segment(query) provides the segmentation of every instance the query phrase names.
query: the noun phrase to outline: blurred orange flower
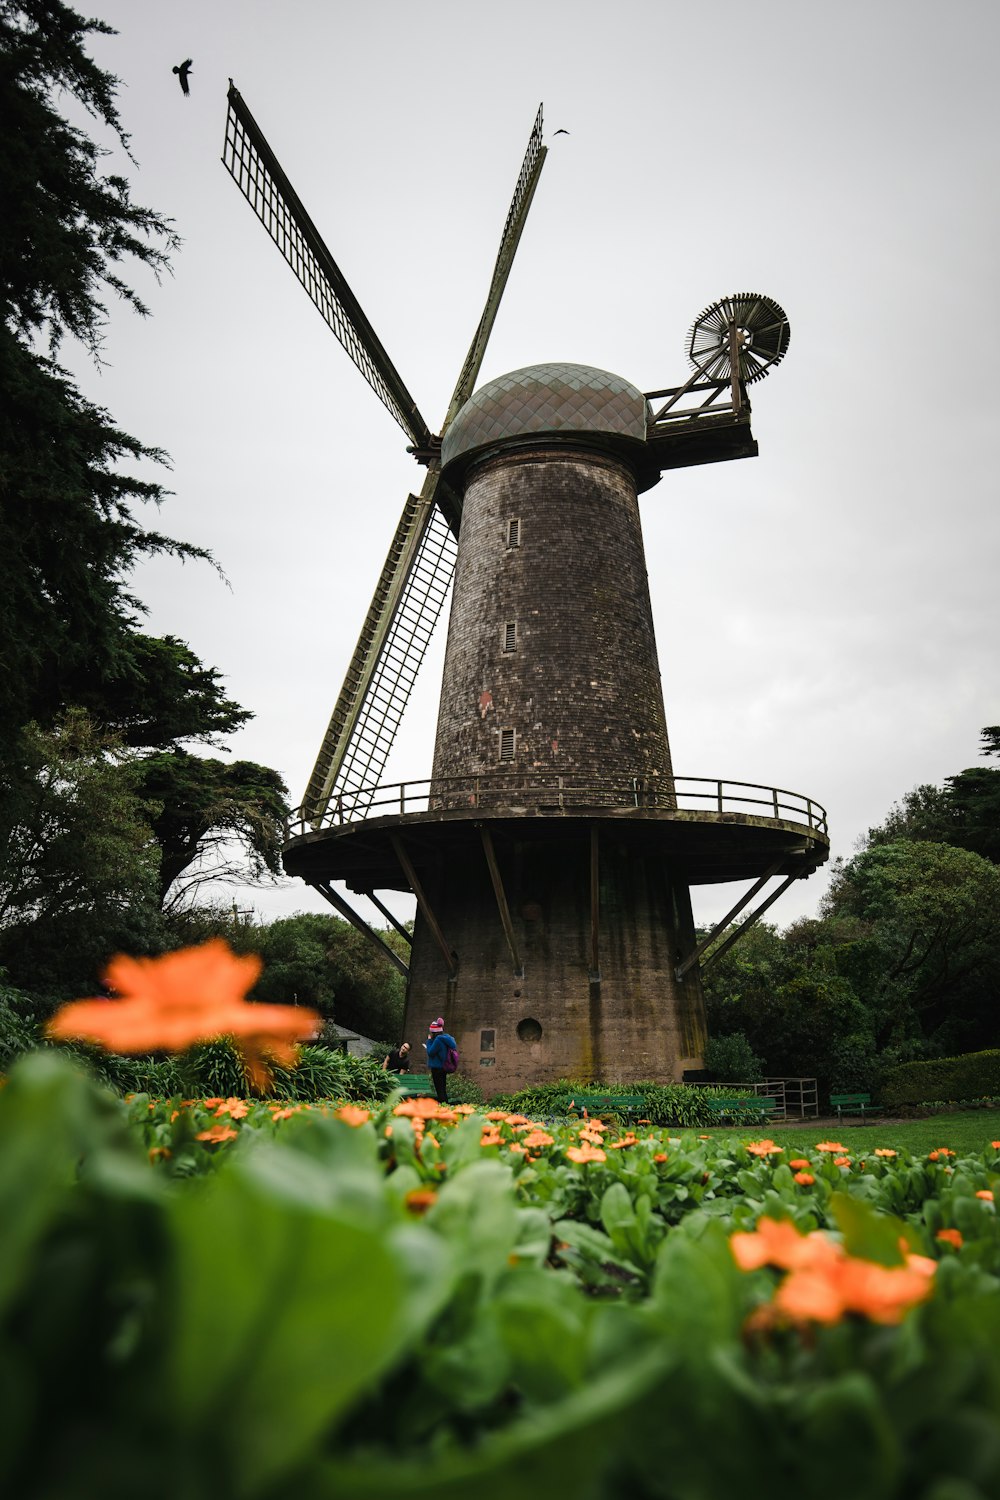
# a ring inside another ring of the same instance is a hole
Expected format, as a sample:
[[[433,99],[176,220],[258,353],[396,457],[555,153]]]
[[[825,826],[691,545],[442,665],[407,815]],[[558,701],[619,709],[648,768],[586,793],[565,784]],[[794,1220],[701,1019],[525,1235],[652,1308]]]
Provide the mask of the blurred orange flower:
[[[667,1153],[662,1152],[654,1153],[653,1161],[659,1163],[667,1161],[668,1157]]]
[[[748,1142],[745,1149],[751,1154],[764,1157],[774,1154],[781,1154],[785,1150],[769,1138],[760,1141]]]
[[[500,1145],[503,1139],[499,1131],[494,1127],[487,1127],[482,1130],[480,1141],[481,1147],[490,1147]]]
[[[736,1232],[730,1238],[730,1249],[742,1270],[754,1270],[766,1264],[786,1269],[814,1266],[837,1256],[837,1247],[822,1234],[802,1235],[790,1220],[775,1220],[763,1217],[754,1232]]]
[[[793,1158],[788,1163],[788,1167],[795,1169],[802,1169],[810,1167],[810,1161],[805,1158]]]
[[[801,1185],[810,1185],[814,1183],[815,1179],[814,1175],[806,1171],[799,1171],[794,1174],[794,1180]]]
[[[526,1149],[533,1149],[554,1144],[554,1138],[547,1132],[539,1128],[535,1128],[529,1133],[523,1136],[521,1143]]]
[[[248,1112],[248,1106],[244,1101],[238,1098],[229,1098],[218,1105],[215,1112],[218,1117],[229,1115],[232,1119],[244,1118]]]
[[[638,1139],[632,1132],[628,1132],[616,1141],[607,1143],[607,1149],[617,1150],[638,1144]]]
[[[370,1111],[360,1106],[348,1103],[341,1106],[334,1112],[335,1116],[351,1127],[358,1127],[370,1120]]]
[[[570,1160],[577,1163],[598,1162],[607,1161],[606,1152],[598,1147],[590,1145],[582,1145],[584,1146],[567,1148],[565,1153]]]
[[[121,999],[86,999],[65,1004],[47,1023],[46,1033],[55,1040],[84,1040],[121,1053],[146,1053],[162,1050],[180,1052],[197,1042],[224,1036],[232,1037],[242,1051],[254,1086],[264,1087],[271,1076],[265,1054],[290,1067],[298,1057],[296,1043],[315,1035],[321,1019],[315,1011],[299,1007],[251,1003],[244,998],[260,974],[262,963],[256,955],[236,956],[222,939],[215,938],[201,945],[151,958],[114,957],[105,970],[104,983]]]
[[[897,1151],[889,1148],[875,1148],[874,1155],[878,1157],[889,1158],[893,1158],[897,1156]]]
[[[928,1153],[928,1159],[936,1161],[943,1157],[954,1156],[956,1153],[949,1148],[941,1147]]]
[[[815,1149],[818,1151],[832,1153],[843,1153],[848,1149],[842,1143],[832,1142],[817,1143]]]
[[[1000,1149],[1000,1141],[994,1141],[990,1143],[992,1148],[992,1149],[996,1150]]]
[[[196,1139],[212,1143],[220,1143],[224,1141],[235,1139],[239,1131],[220,1123],[196,1134]]]
[[[437,1192],[432,1188],[412,1190],[405,1195],[404,1203],[411,1212],[418,1214],[426,1213],[434,1204],[437,1200]]]
[[[840,1252],[831,1260],[813,1267],[791,1271],[774,1296],[774,1307],[792,1318],[828,1323],[838,1322],[847,1314],[858,1314],[880,1324],[898,1324],[908,1309],[929,1296],[933,1286],[932,1276],[923,1265],[912,1264],[896,1267],[888,1267],[850,1257]],[[924,1257],[914,1257],[913,1261],[924,1261]]]
[[[964,1242],[961,1232],[955,1228],[943,1228],[936,1233],[935,1238],[936,1240],[945,1242],[950,1244],[957,1249],[961,1248]]]
[[[851,1164],[851,1158],[845,1155],[834,1158],[833,1165],[840,1167],[849,1167]]]
[[[990,1202],[994,1202],[994,1193],[989,1190],[978,1190],[975,1195],[978,1198]]]

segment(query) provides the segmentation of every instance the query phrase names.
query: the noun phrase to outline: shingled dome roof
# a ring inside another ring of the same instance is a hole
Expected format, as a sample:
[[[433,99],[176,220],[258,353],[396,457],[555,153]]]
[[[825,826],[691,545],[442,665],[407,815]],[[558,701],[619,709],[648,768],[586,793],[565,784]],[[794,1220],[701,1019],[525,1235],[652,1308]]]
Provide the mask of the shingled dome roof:
[[[570,363],[550,363],[517,369],[484,385],[463,405],[445,433],[442,446],[443,466],[473,451],[506,440],[537,434],[606,434],[642,441],[646,437],[646,401],[644,395],[629,382],[604,370]]]

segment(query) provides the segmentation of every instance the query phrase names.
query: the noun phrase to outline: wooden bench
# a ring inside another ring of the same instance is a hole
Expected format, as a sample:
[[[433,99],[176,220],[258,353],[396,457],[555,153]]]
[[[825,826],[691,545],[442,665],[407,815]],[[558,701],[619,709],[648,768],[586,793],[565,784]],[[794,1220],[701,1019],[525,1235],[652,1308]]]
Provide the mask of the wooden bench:
[[[831,1108],[836,1110],[838,1122],[846,1115],[860,1115],[863,1122],[868,1115],[882,1112],[881,1107],[872,1106],[870,1093],[831,1094],[830,1099]]]
[[[644,1114],[648,1106],[646,1096],[639,1094],[614,1094],[586,1091],[578,1091],[573,1094],[568,1094],[557,1100],[557,1107],[570,1115],[590,1115],[601,1116],[605,1114],[623,1115],[631,1120]]]
[[[739,1097],[711,1097],[706,1102],[712,1115],[726,1116],[732,1123],[763,1123],[776,1113],[776,1099],[768,1096],[741,1096]]]
[[[401,1090],[405,1097],[429,1096],[436,1097],[436,1093],[431,1074],[399,1074],[395,1087]]]

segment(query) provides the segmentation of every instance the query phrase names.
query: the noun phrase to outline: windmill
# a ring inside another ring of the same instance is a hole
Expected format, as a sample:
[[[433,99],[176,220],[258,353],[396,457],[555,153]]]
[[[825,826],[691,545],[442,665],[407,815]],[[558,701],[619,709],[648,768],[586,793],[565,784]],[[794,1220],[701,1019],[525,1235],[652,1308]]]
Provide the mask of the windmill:
[[[705,1030],[700,970],[736,939],[735,919],[776,876],[783,881],[750,914],[753,921],[794,880],[809,874],[829,855],[825,812],[807,796],[715,778],[676,776],[671,765],[636,497],[672,468],[756,456],[746,389],[780,362],[788,348],[789,324],[778,303],[752,292],[723,298],[695,319],[686,350],[693,372],[683,384],[647,393],[609,372],[563,362],[530,367],[475,385],[546,154],[539,107],[522,162],[484,307],[440,430],[432,433],[240,94],[231,82],[223,162],[320,313],[409,440],[408,449],[427,472],[418,495],[408,495],[302,803],[290,820],[283,861],[372,939],[407,978],[407,1029],[412,1035],[439,1010],[458,1038],[465,1065],[493,1090],[529,1080],[566,1076],[612,1078],[676,1077],[699,1064]],[[380,781],[406,703],[453,578],[454,586],[432,777],[386,787]],[[410,890],[418,907],[407,965],[350,904],[334,882],[366,896],[409,939],[377,892]],[[695,938],[690,885],[744,879],[752,887],[703,941]]]

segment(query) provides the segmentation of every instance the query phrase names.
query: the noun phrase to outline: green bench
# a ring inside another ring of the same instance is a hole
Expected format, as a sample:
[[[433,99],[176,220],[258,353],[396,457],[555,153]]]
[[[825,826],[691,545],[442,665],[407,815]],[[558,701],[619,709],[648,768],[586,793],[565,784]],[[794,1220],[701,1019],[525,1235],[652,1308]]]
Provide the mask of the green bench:
[[[398,1075],[398,1082],[396,1086],[407,1097],[427,1096],[436,1097],[433,1080],[430,1074],[409,1074]]]
[[[767,1096],[711,1097],[706,1101],[709,1111],[734,1123],[756,1124],[765,1122],[775,1114],[777,1106],[775,1098]]]
[[[870,1093],[831,1094],[830,1099],[831,1108],[836,1110],[838,1122],[845,1116],[860,1115],[863,1123],[868,1115],[882,1112],[881,1107],[872,1106]]]
[[[578,1091],[567,1095],[556,1101],[557,1108],[569,1115],[592,1115],[601,1116],[608,1114],[625,1117],[630,1120],[643,1115],[649,1106],[645,1095],[637,1094],[614,1094],[586,1091]]]

